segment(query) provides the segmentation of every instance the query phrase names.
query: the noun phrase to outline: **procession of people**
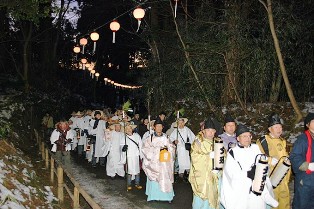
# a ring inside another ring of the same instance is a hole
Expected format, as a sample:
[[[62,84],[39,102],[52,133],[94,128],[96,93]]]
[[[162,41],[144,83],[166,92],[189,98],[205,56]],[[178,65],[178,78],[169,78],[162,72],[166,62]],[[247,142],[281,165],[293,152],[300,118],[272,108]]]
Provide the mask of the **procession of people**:
[[[69,120],[62,120],[57,123],[50,137],[52,149],[58,159],[68,167],[70,166],[70,153],[81,161],[86,160],[95,168],[103,166],[107,176],[113,179],[120,178],[126,180],[127,191],[146,189],[147,201],[165,201],[171,203],[175,195],[174,184],[181,180],[190,184],[193,192],[193,201],[190,206],[194,209],[264,209],[272,208],[287,209],[291,208],[289,185],[293,171],[294,175],[295,192],[292,204],[293,209],[307,209],[314,208],[314,203],[311,198],[314,197],[314,155],[312,143],[314,136],[314,113],[308,113],[304,121],[305,132],[298,137],[289,156],[286,139],[282,138],[283,128],[283,121],[278,114],[272,113],[268,118],[268,133],[258,138],[255,144],[252,140],[252,131],[227,113],[222,124],[212,114],[202,122],[198,133],[196,135],[187,125],[188,119],[179,114],[170,126],[165,122],[166,113],[162,112],[152,120],[150,116],[141,119],[137,112],[132,119],[125,111],[120,109],[113,114],[107,111],[97,110],[89,110],[73,112]],[[146,175],[146,187],[142,184],[141,171]]]

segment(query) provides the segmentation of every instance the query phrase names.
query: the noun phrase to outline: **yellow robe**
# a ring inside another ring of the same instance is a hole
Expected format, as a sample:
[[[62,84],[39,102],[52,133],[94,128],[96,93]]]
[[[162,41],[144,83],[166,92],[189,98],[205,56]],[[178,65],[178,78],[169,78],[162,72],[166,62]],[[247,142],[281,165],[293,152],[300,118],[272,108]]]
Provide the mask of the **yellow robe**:
[[[290,197],[288,184],[290,178],[291,170],[291,168],[285,177],[279,185],[274,189],[275,199],[278,200],[279,204],[277,208],[275,209],[290,209]],[[282,138],[274,138],[269,135],[265,135],[268,146],[270,159],[272,157],[273,157],[279,160],[282,156],[288,156],[288,154],[286,150],[286,140]],[[259,139],[256,143],[260,148],[260,149],[264,154],[265,152],[260,142],[260,140]],[[274,170],[274,166],[270,165],[270,173]]]
[[[196,137],[191,147],[191,167],[189,177],[189,181],[191,185],[194,195],[198,196],[204,200],[208,200],[210,207],[215,208],[219,208],[219,190],[218,186],[219,180],[219,176],[221,176],[221,170],[217,175],[212,172],[213,165],[213,161],[210,157],[210,152],[213,151],[213,140],[205,139],[201,131]]]

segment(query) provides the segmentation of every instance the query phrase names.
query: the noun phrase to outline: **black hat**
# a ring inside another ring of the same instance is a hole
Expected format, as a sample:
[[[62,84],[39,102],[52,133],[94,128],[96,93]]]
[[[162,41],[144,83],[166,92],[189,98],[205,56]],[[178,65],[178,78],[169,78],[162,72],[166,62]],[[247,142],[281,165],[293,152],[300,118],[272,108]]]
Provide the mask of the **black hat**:
[[[269,117],[268,127],[270,127],[277,124],[283,124],[283,122],[281,118],[280,118],[278,114],[274,113],[272,113]]]
[[[157,118],[154,123],[154,127],[155,126],[158,124],[162,124],[164,127],[164,125],[163,121],[158,118]]]
[[[158,114],[161,115],[165,115],[167,114],[163,111],[162,111]]]
[[[217,136],[223,133],[223,131],[222,127],[220,123],[215,117],[211,116],[205,121],[204,125],[204,129],[206,129],[211,128],[216,130],[215,136]]]
[[[242,134],[246,132],[250,132],[250,130],[245,126],[241,124],[240,123],[237,127],[236,131],[236,135],[237,137]]]
[[[225,124],[229,122],[235,122],[234,118],[229,114],[227,114],[225,118],[224,123]]]
[[[204,129],[211,129],[209,128],[214,129],[216,130],[216,127],[214,122],[212,118],[209,118],[205,121],[204,125]]]
[[[101,112],[99,111],[95,111],[94,114],[95,115],[99,114],[100,116],[101,114]]]
[[[306,129],[307,126],[306,125],[310,123],[312,119],[313,121],[314,119],[314,113],[310,112],[309,112],[305,118],[304,121],[304,125]]]

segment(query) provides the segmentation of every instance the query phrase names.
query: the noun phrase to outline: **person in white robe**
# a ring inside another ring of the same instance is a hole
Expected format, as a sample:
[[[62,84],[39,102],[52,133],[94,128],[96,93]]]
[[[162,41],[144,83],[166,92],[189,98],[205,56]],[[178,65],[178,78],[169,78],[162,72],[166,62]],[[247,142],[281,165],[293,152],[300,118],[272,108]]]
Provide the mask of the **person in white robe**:
[[[124,139],[124,135],[121,131],[121,124],[119,123],[114,123],[106,130],[104,138],[105,138],[105,142],[103,148],[104,151],[103,156],[107,156],[106,169],[107,176],[111,177],[113,180],[118,174],[118,176],[123,177],[125,176],[124,165],[120,163],[120,158],[122,150],[121,149],[120,145],[121,143]]]
[[[144,141],[142,149],[143,155],[143,169],[147,177],[146,188],[147,201],[168,201],[170,204],[173,199],[174,195],[173,184],[174,180],[173,175],[174,165],[175,147],[167,135],[162,132],[163,128],[163,122],[158,118],[154,123],[154,133],[147,137]]]
[[[82,156],[86,153],[82,153],[86,151],[86,140],[87,134],[83,131],[87,128],[86,127],[85,121],[83,117],[83,113],[79,111],[75,114],[76,117],[73,122],[73,126],[74,130],[78,131],[77,140],[78,138],[78,145],[77,147],[78,151],[78,155],[81,156],[85,157],[86,156]]]
[[[128,191],[132,190],[132,180],[135,180],[135,188],[140,190],[142,187],[140,184],[140,157],[142,160],[142,153],[141,151],[142,147],[142,143],[140,135],[136,133],[133,133],[133,130],[136,126],[128,122],[123,122],[124,127],[125,131],[124,139],[120,142],[120,144],[122,148],[122,153],[121,157],[122,161],[126,163],[127,183],[127,189]]]
[[[252,136],[249,130],[244,125],[239,125],[236,132],[238,144],[235,147],[230,149],[227,155],[226,162],[223,171],[222,183],[221,188],[221,195],[220,200],[225,209],[266,209],[268,204],[273,207],[278,207],[278,202],[273,198],[274,196],[272,188],[270,181],[268,177],[266,177],[265,185],[261,195],[257,195],[256,193],[252,192],[252,182],[254,178],[255,173],[255,169],[253,165],[258,155],[262,154],[259,148],[256,144],[251,144],[251,140]]]
[[[170,136],[171,141],[175,143],[177,147],[176,152],[177,150],[177,157],[179,169],[178,171],[180,179],[184,177],[184,173],[186,173],[186,182],[187,180],[187,176],[188,176],[191,164],[190,161],[190,153],[191,145],[194,141],[195,137],[194,133],[187,127],[185,125],[188,120],[187,118],[178,118],[177,121],[172,124],[172,125],[175,129]]]
[[[104,144],[104,140],[103,140],[106,128],[106,121],[100,119],[103,117],[103,112],[100,110],[94,110],[92,114],[92,118],[93,118],[90,122],[90,124],[88,132],[90,134],[91,138],[90,142],[91,146],[92,154],[92,166],[95,168],[97,165],[97,163],[98,159],[101,166],[105,166],[105,157],[103,157],[103,152],[102,148]]]
[[[147,137],[154,133],[154,124],[155,120],[153,120],[151,121],[147,124],[147,129],[149,130],[145,132],[142,138],[142,141],[144,144],[145,140],[145,139],[149,138]]]
[[[68,131],[71,131],[73,135],[73,142],[71,144],[71,150],[75,150],[77,146],[78,142],[77,137],[77,133],[74,129],[73,125],[73,121],[71,120],[70,120],[68,122],[70,130]]]

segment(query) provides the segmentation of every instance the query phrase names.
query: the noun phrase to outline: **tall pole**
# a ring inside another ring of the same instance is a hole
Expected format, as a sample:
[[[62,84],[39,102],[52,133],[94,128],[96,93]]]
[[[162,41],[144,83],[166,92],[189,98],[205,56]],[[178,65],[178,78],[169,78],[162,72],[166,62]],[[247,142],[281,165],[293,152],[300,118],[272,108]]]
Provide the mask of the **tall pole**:
[[[127,145],[126,142],[126,128],[125,117],[125,113],[123,109],[123,115],[122,119],[123,117],[124,129],[125,143],[125,145]],[[126,151],[126,180],[128,183],[128,159],[127,155],[128,149]],[[128,184],[126,184],[127,189],[128,188]],[[128,189],[127,190],[128,192]]]

